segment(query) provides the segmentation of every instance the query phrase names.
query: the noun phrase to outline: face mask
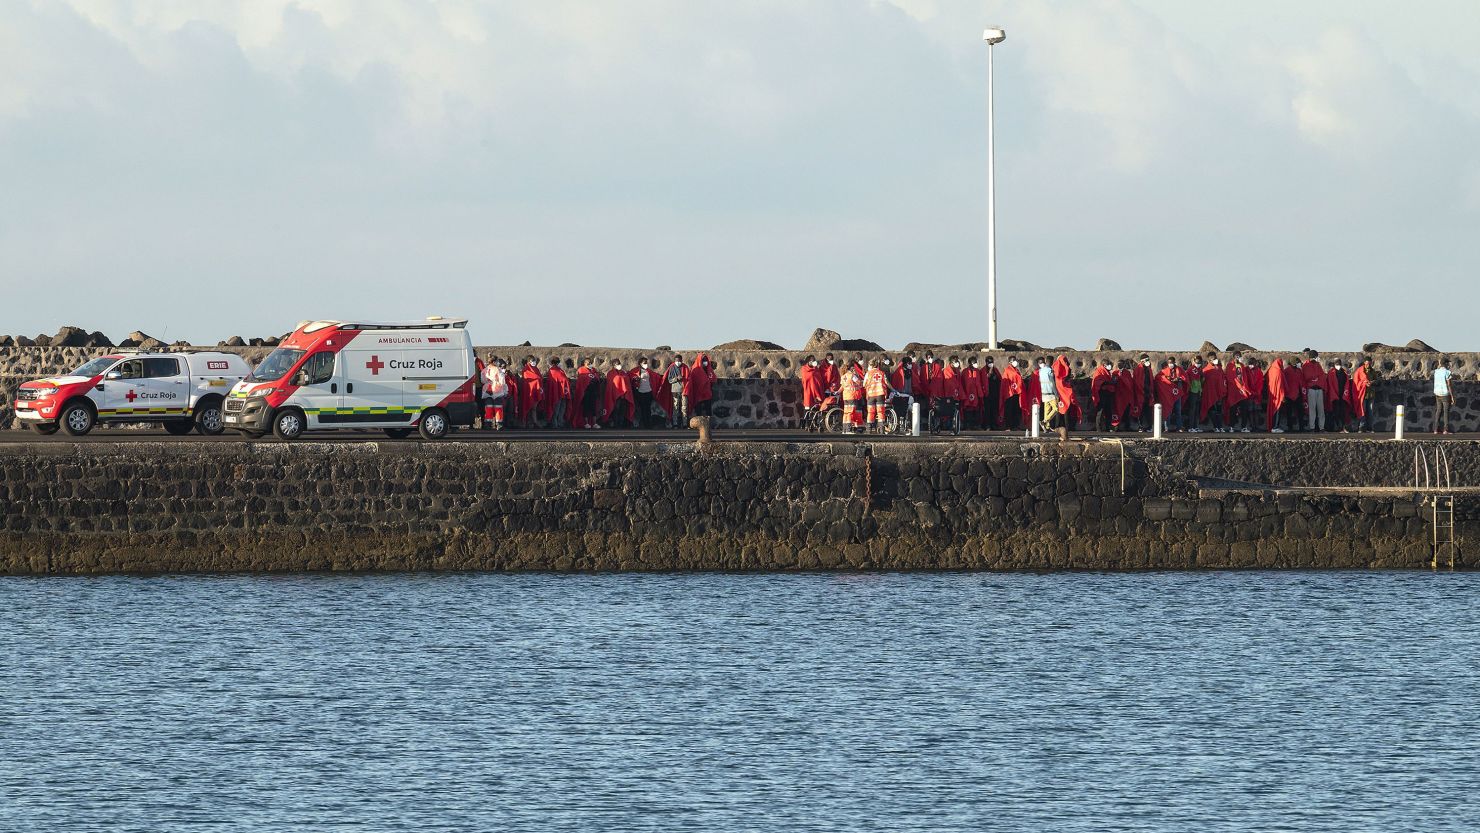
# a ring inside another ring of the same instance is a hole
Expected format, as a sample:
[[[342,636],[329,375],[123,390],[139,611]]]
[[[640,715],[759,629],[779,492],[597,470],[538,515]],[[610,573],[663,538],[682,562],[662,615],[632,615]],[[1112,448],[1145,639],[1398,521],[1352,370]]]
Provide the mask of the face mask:
[[[959,362],[953,362],[952,365],[953,368],[960,368],[960,365],[961,366]]]
[[[1010,360],[1010,366],[1014,367],[1015,369],[1018,365],[1018,361],[1014,359],[1015,360]]]
[[[814,368],[818,367],[818,362],[814,360],[809,363],[810,366]]]
[[[709,362],[708,360],[704,360],[701,365],[707,368],[709,366]]]
[[[826,360],[828,365],[831,366],[835,364],[834,359],[830,358]]]
[[[1142,360],[1142,365],[1148,368],[1151,364],[1149,360]]]
[[[641,368],[645,369],[648,368],[648,363],[644,362],[642,363],[641,364]]]

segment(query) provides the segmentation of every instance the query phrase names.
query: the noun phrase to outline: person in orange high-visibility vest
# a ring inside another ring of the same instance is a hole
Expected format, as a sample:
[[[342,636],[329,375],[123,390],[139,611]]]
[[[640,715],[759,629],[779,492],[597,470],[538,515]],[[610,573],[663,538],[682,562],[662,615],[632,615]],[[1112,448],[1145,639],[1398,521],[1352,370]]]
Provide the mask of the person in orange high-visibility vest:
[[[839,369],[839,383],[843,405],[843,412],[844,432],[857,431],[862,422],[861,407],[863,403],[864,393],[863,381],[851,366],[846,365]]]
[[[867,405],[867,423],[870,431],[882,433],[885,422],[886,410],[892,388],[887,375],[878,359],[871,359],[863,381]]]

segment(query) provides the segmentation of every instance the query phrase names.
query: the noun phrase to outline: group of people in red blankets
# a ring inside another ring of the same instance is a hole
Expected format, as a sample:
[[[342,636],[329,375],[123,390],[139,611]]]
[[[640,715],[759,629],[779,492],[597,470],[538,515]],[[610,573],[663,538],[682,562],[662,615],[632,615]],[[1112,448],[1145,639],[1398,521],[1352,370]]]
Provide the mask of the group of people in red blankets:
[[[1089,377],[1088,403],[1082,403],[1067,357],[1041,357],[1026,363],[1012,356],[999,368],[993,356],[941,359],[927,353],[920,361],[911,353],[896,361],[884,355],[865,362],[861,354],[840,361],[832,354],[807,357],[800,373],[805,408],[842,407],[845,426],[854,431],[883,431],[885,408],[905,399],[920,402],[927,409],[960,410],[965,427],[989,430],[1017,430],[1029,424],[1034,405],[1039,405],[1044,428],[1075,428],[1084,418],[1084,404],[1088,404],[1097,431],[1149,431],[1159,403],[1166,431],[1201,432],[1206,425],[1212,432],[1372,430],[1373,393],[1377,375],[1369,359],[1348,370],[1338,359],[1325,368],[1314,353],[1266,362],[1235,354],[1227,365],[1215,354],[1188,359],[1167,358],[1154,367],[1150,355],[1142,354],[1138,360],[1100,360]]]
[[[662,423],[672,427],[685,425],[690,415],[710,415],[716,374],[708,355],[702,352],[688,365],[679,354],[670,356],[666,365],[658,366],[643,356],[628,370],[617,360],[606,373],[594,367],[591,359],[581,359],[578,369],[572,360],[551,357],[543,368],[537,356],[527,356],[519,373],[509,369],[507,359],[477,360],[479,386],[475,396],[482,403],[483,429],[496,431],[506,425],[523,427],[597,429],[603,426],[649,428]]]

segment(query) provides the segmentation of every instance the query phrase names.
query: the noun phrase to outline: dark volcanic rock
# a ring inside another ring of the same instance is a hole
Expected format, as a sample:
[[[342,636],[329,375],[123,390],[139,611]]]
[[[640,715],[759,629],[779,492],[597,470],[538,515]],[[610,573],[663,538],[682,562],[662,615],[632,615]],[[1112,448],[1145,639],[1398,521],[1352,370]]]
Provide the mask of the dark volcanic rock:
[[[1199,348],[1199,352],[1202,354],[1216,354],[1221,352],[1215,344],[1210,341],[1205,340]]]
[[[1095,348],[1096,352],[1118,352],[1122,351],[1121,345],[1115,340],[1107,338],[1100,338]]]
[[[573,343],[566,342],[559,345],[557,345],[561,348],[580,348],[580,345]]]
[[[262,345],[264,346],[275,347],[281,343],[281,337],[268,337],[262,340]]]
[[[1247,343],[1239,342],[1233,342],[1226,346],[1225,352],[1234,353],[1246,353],[1257,352],[1255,348]]]
[[[248,346],[255,347],[259,347],[264,345],[264,339],[260,338],[252,338],[248,340]]]
[[[1043,348],[1031,342],[1025,340],[1007,339],[999,339],[999,350],[1009,352],[1030,352],[1042,350]]]
[[[63,347],[82,347],[87,346],[88,334],[84,329],[73,326],[63,326],[56,335],[51,337],[50,346]]]
[[[51,346],[51,337],[45,334],[39,334],[35,338],[33,342],[35,346],[44,347]]]
[[[144,340],[135,346],[139,349],[149,351],[159,350],[168,346],[160,340],[152,337],[146,337]]]
[[[224,341],[224,346],[237,347],[247,346],[245,341],[240,335],[235,335]]]
[[[114,345],[106,335],[100,331],[94,331],[89,335],[86,347],[113,347]]]
[[[1440,352],[1420,339],[1413,339],[1405,346],[1410,350],[1418,352]]]
[[[7,347],[14,346],[14,340],[10,335],[0,336],[0,347]]]
[[[903,352],[914,352],[918,354],[928,351],[936,351],[944,348],[946,345],[935,343],[909,342],[903,347]]]
[[[841,339],[833,343],[831,349],[835,350],[846,351],[875,352],[873,353],[883,352],[884,348],[875,342],[863,339]]]
[[[134,331],[118,345],[125,348],[133,347],[137,347],[148,341],[154,340],[153,337],[141,331]]]
[[[25,347],[32,347],[36,345],[34,340],[24,335],[14,337],[16,346]]]
[[[717,345],[711,349],[718,351],[776,351],[785,350],[781,345],[772,342],[748,339],[742,339]]]
[[[813,332],[803,348],[802,352],[823,352],[834,349],[833,345],[842,338],[840,333],[824,328],[817,328]]]

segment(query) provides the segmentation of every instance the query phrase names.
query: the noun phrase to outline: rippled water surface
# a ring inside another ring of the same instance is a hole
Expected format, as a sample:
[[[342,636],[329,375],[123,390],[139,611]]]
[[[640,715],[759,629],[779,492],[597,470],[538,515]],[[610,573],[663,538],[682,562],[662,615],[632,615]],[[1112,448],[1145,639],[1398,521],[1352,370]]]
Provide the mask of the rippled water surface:
[[[931,831],[1477,830],[1480,780],[1480,576],[1406,573],[1209,573],[1110,575],[795,575],[549,576],[439,575],[255,578],[0,579],[0,827],[6,830]]]

